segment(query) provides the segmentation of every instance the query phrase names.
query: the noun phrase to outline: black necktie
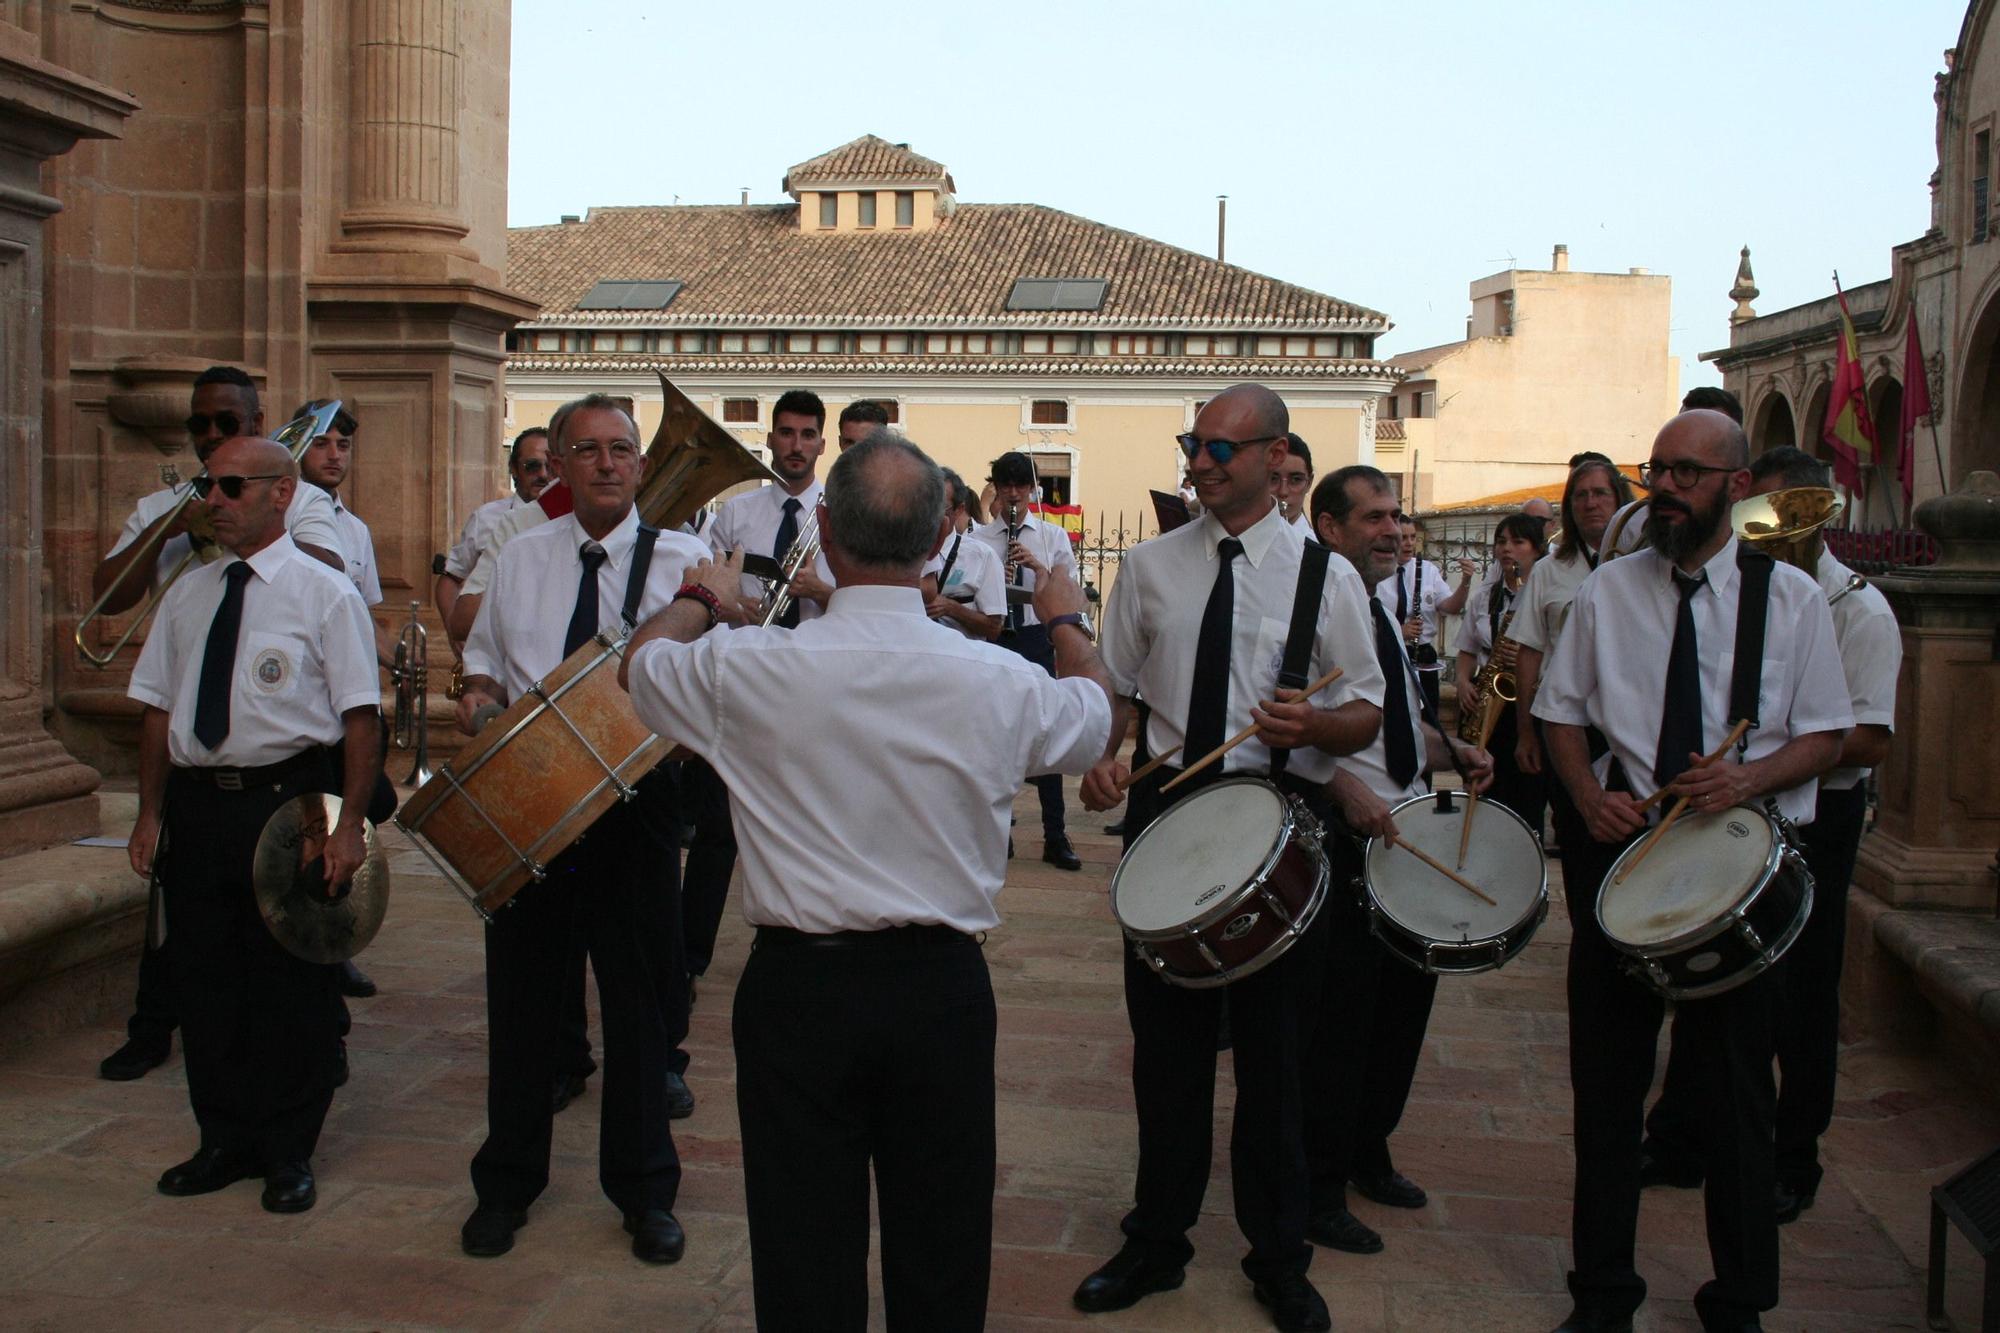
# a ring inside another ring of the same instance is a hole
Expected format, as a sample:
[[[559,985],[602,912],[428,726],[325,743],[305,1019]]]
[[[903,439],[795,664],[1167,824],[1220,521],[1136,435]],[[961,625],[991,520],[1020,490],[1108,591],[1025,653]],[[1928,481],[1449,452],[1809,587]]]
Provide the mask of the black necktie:
[[[1397,587],[1397,621],[1399,626],[1409,618],[1409,608],[1408,591],[1404,579],[1404,574],[1408,567],[1407,564],[1398,568],[1396,573]]]
[[[1182,759],[1188,764],[1207,754],[1222,744],[1229,703],[1230,650],[1234,601],[1233,560],[1244,551],[1241,541],[1226,537],[1217,544],[1219,567],[1205,608],[1198,637]]]
[[[788,497],[783,503],[783,514],[777,530],[772,552],[773,558],[782,567],[798,535],[798,514],[801,508],[801,501],[796,497]],[[797,599],[793,597],[775,624],[787,628],[796,628],[799,621],[799,607]]]
[[[225,592],[213,618],[206,643],[199,679],[193,733],[205,748],[213,750],[229,735],[231,683],[241,624],[244,588],[253,571],[247,563],[238,560],[225,569]]]
[[[1381,728],[1387,771],[1398,787],[1407,787],[1417,775],[1419,766],[1408,699],[1408,674],[1402,650],[1399,626],[1392,624],[1380,601],[1371,599],[1378,657],[1385,681]]]
[[[607,558],[606,551],[593,544],[587,544],[578,550],[582,568],[574,610],[566,633],[563,654],[566,659],[597,634],[599,622],[599,590],[597,573]]]
[[[1701,719],[1700,665],[1692,599],[1705,582],[1705,576],[1688,576],[1675,569],[1674,576],[1680,596],[1675,632],[1670,653],[1658,745],[1653,772],[1656,782],[1664,787],[1690,766],[1689,754],[1705,752]]]

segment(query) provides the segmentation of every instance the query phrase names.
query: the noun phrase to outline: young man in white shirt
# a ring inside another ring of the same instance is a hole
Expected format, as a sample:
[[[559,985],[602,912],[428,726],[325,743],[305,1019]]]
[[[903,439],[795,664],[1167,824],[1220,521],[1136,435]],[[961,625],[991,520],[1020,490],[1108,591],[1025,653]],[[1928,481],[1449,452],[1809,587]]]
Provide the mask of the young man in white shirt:
[[[1285,451],[1274,467],[1271,476],[1273,494],[1285,518],[1305,536],[1313,537],[1312,520],[1307,511],[1312,488],[1313,466],[1310,448],[1297,433],[1287,433]]]
[[[1400,622],[1406,649],[1418,674],[1431,713],[1439,707],[1442,661],[1437,645],[1437,633],[1446,610],[1439,605],[1452,595],[1441,567],[1420,555],[1421,537],[1414,517],[1406,513],[1400,516],[1400,562],[1392,578],[1393,588],[1383,593],[1381,599]]]

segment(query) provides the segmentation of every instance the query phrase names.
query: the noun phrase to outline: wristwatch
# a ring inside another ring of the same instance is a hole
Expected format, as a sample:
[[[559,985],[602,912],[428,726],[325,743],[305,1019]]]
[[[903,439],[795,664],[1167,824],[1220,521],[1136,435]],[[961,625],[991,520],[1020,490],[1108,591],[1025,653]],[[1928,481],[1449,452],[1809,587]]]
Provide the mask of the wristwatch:
[[[1046,623],[1051,631],[1056,627],[1064,625],[1072,625],[1081,630],[1087,638],[1094,642],[1095,636],[1094,626],[1087,613],[1081,612],[1074,612],[1056,616]]]

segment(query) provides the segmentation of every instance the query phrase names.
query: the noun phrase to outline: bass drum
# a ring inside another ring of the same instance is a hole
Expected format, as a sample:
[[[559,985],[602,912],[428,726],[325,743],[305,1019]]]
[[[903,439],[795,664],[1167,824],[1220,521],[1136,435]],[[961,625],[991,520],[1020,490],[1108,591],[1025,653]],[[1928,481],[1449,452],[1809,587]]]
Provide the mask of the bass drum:
[[[1395,956],[1420,971],[1442,975],[1471,974],[1499,968],[1522,951],[1548,914],[1546,858],[1536,837],[1519,816],[1502,804],[1481,800],[1461,873],[1497,902],[1486,904],[1415,856],[1378,838],[1368,840],[1364,853],[1362,886],[1372,931]],[[1459,793],[1444,793],[1405,801],[1391,810],[1400,840],[1455,868],[1468,803]]]

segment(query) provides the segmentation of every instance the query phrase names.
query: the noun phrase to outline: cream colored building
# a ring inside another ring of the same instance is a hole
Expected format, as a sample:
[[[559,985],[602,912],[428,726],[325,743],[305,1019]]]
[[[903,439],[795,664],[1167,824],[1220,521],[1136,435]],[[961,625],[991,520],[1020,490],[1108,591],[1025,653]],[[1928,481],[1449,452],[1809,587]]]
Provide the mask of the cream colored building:
[[[646,433],[659,417],[657,368],[760,456],[774,401],[789,388],[813,389],[828,403],[830,434],[840,408],[857,399],[881,400],[903,431],[977,486],[998,454],[1019,448],[1037,456],[1051,502],[1081,507],[1093,532],[1100,514],[1152,525],[1148,489],[1174,490],[1182,467],[1174,438],[1215,390],[1241,379],[1265,380],[1283,393],[1322,470],[1374,457],[1374,404],[1398,377],[1374,357],[1374,340],[1391,326],[1381,313],[1041,205],[960,203],[944,165],[869,135],[792,168],[782,182],[791,203],[616,208],[510,233],[508,284],[542,304],[542,316],[510,335],[506,419],[510,431],[546,421],[558,403],[593,389],[633,397]]]
[[[1473,282],[1466,340],[1387,358],[1406,378],[1384,398],[1375,425],[1377,465],[1400,480],[1407,507],[1424,511],[1562,481],[1569,456],[1584,450],[1603,452],[1622,464],[1642,461],[1660,424],[1679,407],[1679,364],[1669,351],[1671,279],[1636,268],[1624,273],[1572,272],[1566,246],[1556,246],[1550,271],[1511,269]]]

